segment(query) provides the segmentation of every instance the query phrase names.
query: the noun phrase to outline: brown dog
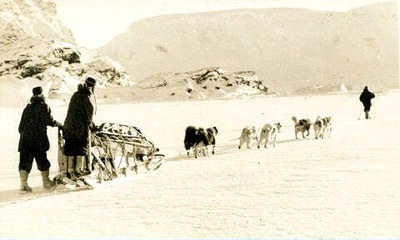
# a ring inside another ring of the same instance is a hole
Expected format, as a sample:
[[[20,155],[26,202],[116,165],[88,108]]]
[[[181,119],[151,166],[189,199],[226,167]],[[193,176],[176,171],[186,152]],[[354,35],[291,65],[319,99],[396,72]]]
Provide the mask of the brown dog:
[[[275,148],[276,144],[277,134],[280,133],[281,125],[279,122],[272,125],[270,124],[265,124],[262,129],[260,135],[260,137],[258,143],[258,148],[260,148],[260,146],[263,140],[265,140],[264,148],[268,148],[268,143],[270,140],[273,141],[273,145]]]
[[[257,138],[256,128],[253,126],[248,126],[244,128],[243,127],[241,134],[240,139],[239,137],[240,142],[238,148],[241,149],[241,147],[245,142],[247,147],[247,148],[251,148],[250,147],[251,140],[256,140],[258,143],[258,136]]]
[[[316,120],[313,124],[314,131],[315,135],[315,139],[322,139],[324,138],[325,126],[323,120],[318,116]]]

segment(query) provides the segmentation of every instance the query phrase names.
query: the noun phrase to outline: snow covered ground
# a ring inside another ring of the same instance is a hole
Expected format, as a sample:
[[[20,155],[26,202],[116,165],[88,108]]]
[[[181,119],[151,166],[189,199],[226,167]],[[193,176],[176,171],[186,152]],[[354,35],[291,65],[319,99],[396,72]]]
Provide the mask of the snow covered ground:
[[[33,200],[19,201],[27,197],[15,195],[15,191],[19,186],[18,174],[17,129],[22,109],[0,108],[1,123],[0,133],[0,170],[0,238],[67,238],[146,237],[209,238],[213,237],[254,238],[400,238],[400,166],[399,162],[400,130],[400,91],[380,93],[373,102],[373,120],[357,120],[361,109],[357,94],[304,97],[268,97],[231,100],[105,105],[98,105],[96,122],[111,121],[136,125],[168,156],[167,162],[155,173],[143,177],[127,179],[118,184],[102,187],[93,191],[73,192],[55,195],[41,195]],[[189,125],[208,127],[217,126],[220,133],[217,137],[217,154],[209,157],[187,159],[183,152],[184,128]],[[263,123],[279,121],[284,125],[276,148],[264,149],[237,149],[241,128],[248,125],[254,125],[260,130]],[[317,115],[333,117],[332,137],[322,140],[294,140],[292,116],[307,117],[314,121]],[[52,146],[48,155],[52,163],[52,173],[56,172],[56,129],[48,129]],[[37,192],[40,185],[40,176],[35,164],[29,182]],[[52,110],[57,120],[65,120],[66,107],[53,106]]]

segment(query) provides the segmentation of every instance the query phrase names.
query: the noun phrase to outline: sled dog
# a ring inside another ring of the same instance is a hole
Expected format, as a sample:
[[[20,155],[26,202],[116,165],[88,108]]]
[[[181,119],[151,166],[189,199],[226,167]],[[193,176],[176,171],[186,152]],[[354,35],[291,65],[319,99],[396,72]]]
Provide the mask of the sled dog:
[[[265,124],[262,129],[260,133],[260,137],[258,143],[258,147],[259,149],[261,144],[265,139],[264,147],[267,148],[268,148],[268,144],[270,140],[271,142],[272,140],[274,148],[276,145],[277,134],[280,133],[281,126],[280,122],[277,122],[277,123],[270,125],[272,124]]]
[[[309,136],[310,132],[311,122],[309,119],[303,119],[297,120],[297,118],[293,116],[292,119],[294,121],[295,125],[294,127],[295,131],[295,135],[296,139],[298,139],[297,135],[299,132],[301,133],[303,138],[305,138],[305,137],[304,133],[307,132],[307,135],[305,136]]]
[[[241,149],[242,145],[245,144],[247,148],[250,148],[250,144],[252,140],[256,140],[254,141],[258,142],[258,139],[255,126],[247,126],[243,128],[241,134],[239,138],[239,144],[238,148]]]

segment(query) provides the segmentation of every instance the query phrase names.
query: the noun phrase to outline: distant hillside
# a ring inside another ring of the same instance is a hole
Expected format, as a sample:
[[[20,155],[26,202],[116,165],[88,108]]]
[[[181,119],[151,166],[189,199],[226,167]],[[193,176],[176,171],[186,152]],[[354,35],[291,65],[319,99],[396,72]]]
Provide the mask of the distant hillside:
[[[168,15],[140,21],[133,23],[128,31],[117,37],[98,51],[113,58],[123,65],[135,80],[142,80],[151,75],[162,72],[184,72],[214,66],[218,66],[230,72],[249,70],[255,71],[258,75],[271,90],[282,92],[292,91],[308,86],[319,86],[337,84],[357,88],[367,84],[374,88],[389,88],[398,87],[397,7],[395,3],[370,5],[347,12],[325,12],[301,9],[288,9],[284,8],[255,10],[252,9],[190,14]]]

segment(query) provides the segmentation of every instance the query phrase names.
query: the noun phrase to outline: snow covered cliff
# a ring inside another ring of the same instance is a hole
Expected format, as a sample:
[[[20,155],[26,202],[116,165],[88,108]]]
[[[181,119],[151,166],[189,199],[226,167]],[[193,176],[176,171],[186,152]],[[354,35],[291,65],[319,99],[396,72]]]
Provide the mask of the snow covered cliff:
[[[25,104],[31,93],[31,87],[40,85],[44,87],[46,95],[50,98],[54,98],[67,101],[71,93],[76,90],[76,85],[88,76],[94,77],[98,80],[100,88],[115,85],[124,86],[131,86],[132,82],[129,74],[117,63],[108,58],[89,51],[83,47],[77,46],[70,30],[63,26],[57,17],[56,6],[52,1],[44,0],[1,0],[0,6],[0,106],[19,106]]]

